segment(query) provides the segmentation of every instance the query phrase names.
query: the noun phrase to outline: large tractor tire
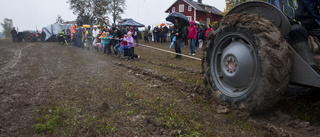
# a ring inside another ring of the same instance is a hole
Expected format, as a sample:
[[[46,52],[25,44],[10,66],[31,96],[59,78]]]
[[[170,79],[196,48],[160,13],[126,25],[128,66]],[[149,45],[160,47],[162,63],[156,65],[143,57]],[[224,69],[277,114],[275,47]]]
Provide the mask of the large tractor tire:
[[[205,73],[205,84],[212,90],[209,95],[215,99],[221,100],[232,106],[239,107],[246,110],[251,113],[258,113],[273,105],[279,99],[280,95],[284,92],[289,81],[289,75],[292,65],[291,52],[288,44],[282,36],[278,28],[274,26],[272,22],[257,15],[246,13],[239,13],[226,16],[219,22],[215,31],[208,36],[207,42],[207,46],[205,49],[203,60],[203,69]]]
[[[24,37],[24,41],[27,42],[32,42],[33,38],[34,37],[30,34],[26,34]]]

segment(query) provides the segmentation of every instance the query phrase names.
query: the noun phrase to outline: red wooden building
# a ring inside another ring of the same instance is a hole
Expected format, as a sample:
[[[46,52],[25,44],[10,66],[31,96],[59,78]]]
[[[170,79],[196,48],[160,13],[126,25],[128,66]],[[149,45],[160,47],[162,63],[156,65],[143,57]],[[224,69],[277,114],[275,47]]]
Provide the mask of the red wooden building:
[[[202,3],[202,0],[197,0],[197,2],[192,0],[178,0],[172,4],[165,12],[165,13],[169,13],[178,12],[184,14],[189,20],[189,21],[193,20],[198,21],[203,20],[201,21],[212,22],[219,21],[223,16],[218,13],[221,13],[221,11],[216,8],[216,7],[205,4]]]

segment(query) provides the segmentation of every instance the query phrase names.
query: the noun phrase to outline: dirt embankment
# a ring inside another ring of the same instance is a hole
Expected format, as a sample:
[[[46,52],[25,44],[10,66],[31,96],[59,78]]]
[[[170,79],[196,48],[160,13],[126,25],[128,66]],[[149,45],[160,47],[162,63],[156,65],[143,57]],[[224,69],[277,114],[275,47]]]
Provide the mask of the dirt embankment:
[[[317,136],[319,132],[319,106],[314,102],[289,97],[285,97],[273,108],[266,113],[254,116],[250,116],[237,112],[230,112],[228,107],[220,105],[206,97],[206,90],[202,83],[201,62],[184,58],[180,60],[173,59],[174,55],[163,53],[139,46],[135,51],[142,57],[132,62],[128,62],[114,56],[62,45],[55,43],[14,43],[1,39],[0,44],[0,122],[0,136],[63,136],[67,135],[76,136],[201,136]],[[168,49],[166,45],[149,43],[159,48]],[[188,54],[189,47],[185,46],[182,52]],[[201,56],[202,51],[197,49],[197,57]],[[300,110],[295,108],[304,108],[309,110]]]

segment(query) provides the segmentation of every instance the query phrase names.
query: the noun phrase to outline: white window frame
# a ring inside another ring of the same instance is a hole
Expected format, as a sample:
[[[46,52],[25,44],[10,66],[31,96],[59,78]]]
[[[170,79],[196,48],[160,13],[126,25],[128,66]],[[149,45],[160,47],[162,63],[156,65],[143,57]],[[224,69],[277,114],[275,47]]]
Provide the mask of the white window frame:
[[[212,11],[212,8],[208,6],[205,6],[205,9],[210,12]]]
[[[192,7],[190,6],[188,6],[188,11],[192,11]]]
[[[179,12],[184,12],[184,4],[180,4],[179,7]]]
[[[192,16],[186,16],[189,21],[192,21]]]
[[[207,23],[210,23],[210,18],[207,18]]]
[[[175,7],[172,7],[172,13],[175,12]]]

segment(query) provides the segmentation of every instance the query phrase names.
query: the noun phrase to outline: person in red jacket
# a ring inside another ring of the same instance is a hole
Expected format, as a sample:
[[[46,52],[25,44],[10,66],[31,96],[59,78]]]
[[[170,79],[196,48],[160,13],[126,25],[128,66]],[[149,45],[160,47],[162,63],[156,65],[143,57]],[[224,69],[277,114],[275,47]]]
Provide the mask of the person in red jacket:
[[[193,21],[190,21],[190,25],[187,39],[190,39],[190,55],[195,55],[196,51],[195,46],[197,35],[197,30],[196,26],[195,26]]]
[[[205,37],[207,38],[207,37],[212,30],[212,26],[210,25],[208,25],[208,28],[205,33]]]

